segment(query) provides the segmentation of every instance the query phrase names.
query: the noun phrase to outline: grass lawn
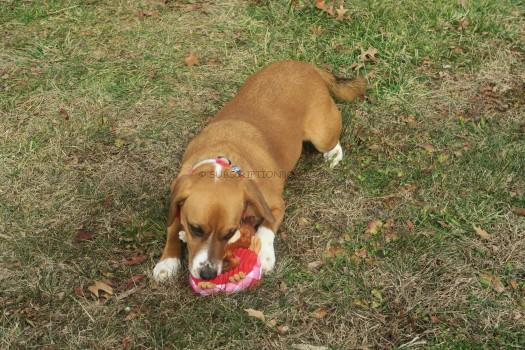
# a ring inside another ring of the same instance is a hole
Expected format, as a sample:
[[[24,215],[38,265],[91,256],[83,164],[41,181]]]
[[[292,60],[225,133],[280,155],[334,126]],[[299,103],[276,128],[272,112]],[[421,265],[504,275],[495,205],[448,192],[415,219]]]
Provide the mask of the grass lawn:
[[[345,13],[342,21],[315,7],[315,1],[146,1],[114,0],[0,1],[0,309],[0,349],[124,348],[153,349],[374,349],[418,347],[432,349],[497,349],[525,347],[525,218],[518,208],[525,208],[525,4],[519,0],[424,0],[344,0]],[[340,76],[367,74],[370,86],[366,101],[339,105],[344,116],[343,146],[347,156],[333,172],[308,145],[285,190],[286,216],[277,240],[277,267],[258,289],[237,295],[202,298],[193,295],[187,283],[187,267],[175,282],[159,286],[149,278],[164,244],[169,182],[176,174],[185,145],[236,91],[248,76],[273,60],[298,59],[330,68]],[[96,281],[104,281],[114,287],[114,294],[97,298],[87,289]],[[245,314],[247,307],[265,312],[267,323]],[[367,225],[377,219],[384,225],[379,232],[367,232]],[[88,240],[73,242],[80,229],[95,235]],[[193,51],[200,62],[190,68],[183,60]]]

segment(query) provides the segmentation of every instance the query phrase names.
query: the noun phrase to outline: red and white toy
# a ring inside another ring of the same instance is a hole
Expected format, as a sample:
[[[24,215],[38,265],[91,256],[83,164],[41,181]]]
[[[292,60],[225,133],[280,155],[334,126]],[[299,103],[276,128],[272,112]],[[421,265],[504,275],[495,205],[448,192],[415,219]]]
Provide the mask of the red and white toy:
[[[196,278],[190,274],[189,281],[191,288],[198,294],[204,296],[220,293],[232,293],[241,291],[257,284],[262,279],[262,267],[258,254],[260,250],[260,241],[255,235],[255,230],[252,225],[242,224],[239,230],[238,239],[226,246],[224,260],[225,271],[209,281]]]

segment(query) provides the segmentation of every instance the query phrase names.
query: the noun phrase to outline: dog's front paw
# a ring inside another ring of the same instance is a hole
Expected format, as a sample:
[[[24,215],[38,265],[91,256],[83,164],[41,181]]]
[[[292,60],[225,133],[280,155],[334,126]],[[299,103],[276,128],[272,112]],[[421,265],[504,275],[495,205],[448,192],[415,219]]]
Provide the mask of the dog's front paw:
[[[155,267],[153,271],[153,277],[156,282],[163,282],[167,280],[176,276],[180,268],[181,263],[179,258],[167,258],[158,262]]]
[[[263,273],[267,273],[273,270],[276,260],[274,246],[274,240],[275,236],[274,232],[266,227],[260,226],[256,233],[261,243],[261,247],[259,252],[259,256],[261,263]]]

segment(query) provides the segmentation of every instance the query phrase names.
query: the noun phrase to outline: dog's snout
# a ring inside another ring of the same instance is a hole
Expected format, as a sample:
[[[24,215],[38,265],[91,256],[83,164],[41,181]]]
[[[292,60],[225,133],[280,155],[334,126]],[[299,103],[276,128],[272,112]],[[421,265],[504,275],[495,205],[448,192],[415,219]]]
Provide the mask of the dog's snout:
[[[217,270],[214,268],[209,266],[205,266],[201,269],[200,274],[201,278],[207,280],[212,279],[217,276]]]

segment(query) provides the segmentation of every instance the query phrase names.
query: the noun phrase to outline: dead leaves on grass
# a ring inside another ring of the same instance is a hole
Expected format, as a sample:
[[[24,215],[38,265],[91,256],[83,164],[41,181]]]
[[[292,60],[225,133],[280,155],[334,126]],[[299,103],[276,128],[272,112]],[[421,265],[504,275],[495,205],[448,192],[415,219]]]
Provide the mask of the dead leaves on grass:
[[[96,235],[95,232],[81,229],[82,230],[78,230],[74,238],[74,243],[79,243],[84,241],[89,240],[95,236]]]
[[[262,322],[266,322],[266,318],[263,312],[259,310],[248,308],[249,309],[244,309],[244,310],[247,314],[250,317],[255,318],[262,321]]]
[[[330,17],[335,17],[336,20],[341,21],[347,18],[346,14],[349,10],[344,8],[344,1],[339,1],[339,5],[336,9],[333,4],[335,3],[327,4],[325,0],[316,0],[315,7],[323,12],[327,13]]]
[[[196,53],[192,52],[190,52],[188,56],[184,59],[185,64],[189,67],[191,67],[199,64],[199,58]]]
[[[147,258],[147,256],[142,254],[143,253],[139,252],[134,255],[128,258],[123,258],[123,264],[129,266],[137,265],[143,263]]]
[[[486,240],[490,240],[491,237],[486,230],[485,230],[480,227],[473,225],[475,232],[480,238]]]
[[[345,14],[349,11],[348,10],[344,8],[342,3],[341,3],[338,9],[335,10],[337,14],[336,19],[336,20],[341,21],[345,18]]]
[[[328,313],[326,309],[322,308],[319,308],[312,312],[312,315],[314,318],[319,320],[324,318],[326,317]]]
[[[142,18],[156,17],[160,17],[160,13],[157,11],[149,11],[141,10],[137,12],[137,17]]]
[[[259,320],[263,322],[266,326],[275,330],[280,334],[284,334],[288,333],[289,329],[290,328],[286,325],[277,325],[277,320],[275,319],[267,320],[267,319],[263,312],[259,310],[248,308],[249,309],[244,309],[248,316]]]
[[[104,292],[108,295],[113,295],[113,288],[108,284],[102,281],[94,281],[94,284],[88,287],[88,290],[94,295],[98,298],[105,295],[100,293],[100,292]]]
[[[320,269],[321,266],[322,268],[323,262],[319,260],[317,260],[312,262],[311,262],[307,264],[307,268],[311,271],[315,271]]]
[[[495,275],[488,273],[480,273],[479,277],[482,284],[489,285],[492,289],[498,293],[501,293],[505,291],[505,288],[499,277]]]
[[[367,225],[367,229],[365,230],[365,234],[371,235],[375,235],[378,234],[383,226],[383,222],[379,220],[371,220]]]
[[[361,54],[359,55],[359,59],[364,62],[374,62],[374,63],[378,61],[378,57],[377,56],[379,52],[376,48],[370,47],[366,50],[365,50],[361,48]]]

